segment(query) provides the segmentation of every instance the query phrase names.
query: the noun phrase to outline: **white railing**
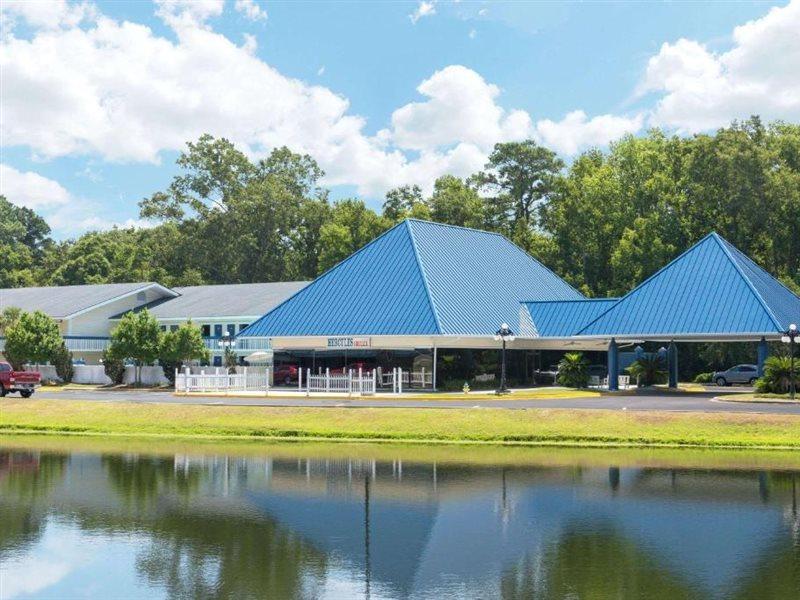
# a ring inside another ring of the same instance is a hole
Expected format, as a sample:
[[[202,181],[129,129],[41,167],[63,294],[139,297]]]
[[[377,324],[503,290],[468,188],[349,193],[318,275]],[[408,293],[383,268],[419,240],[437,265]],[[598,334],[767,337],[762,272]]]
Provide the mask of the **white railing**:
[[[77,337],[65,336],[64,339],[65,344],[68,350],[72,351],[87,352],[101,352],[107,349],[110,343],[110,339],[105,337]]]
[[[387,388],[391,387],[393,391],[398,393],[402,391],[402,386],[413,387],[433,387],[433,372],[423,368],[418,371],[406,371],[401,368],[396,367],[389,372],[381,372],[380,377],[381,386]]]
[[[271,349],[269,338],[265,337],[238,337],[235,339],[236,343],[236,349],[240,351],[250,351],[267,350]]]
[[[101,352],[109,347],[110,339],[106,337],[84,337],[64,336],[63,339],[68,350],[80,352]],[[0,351],[3,351],[5,347],[5,338],[0,336]]]
[[[244,367],[241,372],[233,373],[227,373],[226,368],[215,368],[213,372],[207,372],[204,368],[198,373],[187,368],[183,371],[176,370],[175,383],[175,391],[187,393],[193,392],[214,393],[243,392],[254,391],[267,392],[270,387],[270,369],[255,369]]]
[[[360,369],[356,372],[351,370],[342,374],[331,374],[328,368],[324,373],[312,374],[310,369],[306,369],[305,387],[306,393],[338,393],[371,395],[375,393],[376,387],[376,371],[365,372]]]

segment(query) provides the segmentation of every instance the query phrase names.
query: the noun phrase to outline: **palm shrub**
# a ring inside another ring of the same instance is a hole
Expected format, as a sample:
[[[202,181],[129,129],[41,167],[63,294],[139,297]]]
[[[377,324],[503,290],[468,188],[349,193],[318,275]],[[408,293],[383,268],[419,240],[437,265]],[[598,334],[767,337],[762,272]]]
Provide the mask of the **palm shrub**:
[[[660,383],[664,383],[667,379],[667,366],[663,357],[658,354],[650,354],[640,358],[629,366],[626,370],[631,376],[636,379],[640,385],[650,386]]]
[[[771,356],[764,362],[764,375],[756,383],[756,391],[762,393],[776,393],[781,394],[788,393],[790,388],[791,368],[791,359],[787,356]],[[796,364],[800,361],[796,361],[795,378],[795,387],[800,386],[800,374],[796,371],[800,370],[800,365]]]
[[[567,353],[559,363],[559,367],[557,381],[560,385],[576,388],[584,388],[588,386],[589,378],[588,367],[589,365],[582,353]]]
[[[73,356],[62,340],[62,344],[56,350],[51,358],[51,361],[55,368],[57,374],[63,383],[70,383],[74,377]]]

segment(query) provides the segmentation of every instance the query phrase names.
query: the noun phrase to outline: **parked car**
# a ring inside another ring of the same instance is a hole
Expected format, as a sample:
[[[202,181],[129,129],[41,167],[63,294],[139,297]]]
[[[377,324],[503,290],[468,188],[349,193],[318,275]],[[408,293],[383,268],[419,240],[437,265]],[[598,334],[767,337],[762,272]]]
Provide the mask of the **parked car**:
[[[339,375],[344,374],[351,370],[355,373],[357,373],[360,367],[363,373],[370,372],[373,370],[373,366],[364,362],[359,361],[348,364],[344,367],[330,369],[330,373]]]
[[[720,386],[726,386],[736,383],[753,385],[758,377],[758,370],[756,365],[750,364],[742,364],[733,367],[725,371],[714,372],[711,381]]]
[[[0,362],[0,398],[9,393],[19,392],[23,398],[29,398],[34,392],[35,388],[41,384],[41,377],[40,373],[34,372],[14,371],[10,364],[6,362]]]
[[[290,385],[293,383],[297,383],[299,367],[295,364],[284,364],[275,367],[273,373],[273,380],[276,385],[281,384]]]
[[[558,372],[558,365],[554,364],[545,369],[539,369],[534,372],[534,379],[537,384],[552,384],[556,383]]]

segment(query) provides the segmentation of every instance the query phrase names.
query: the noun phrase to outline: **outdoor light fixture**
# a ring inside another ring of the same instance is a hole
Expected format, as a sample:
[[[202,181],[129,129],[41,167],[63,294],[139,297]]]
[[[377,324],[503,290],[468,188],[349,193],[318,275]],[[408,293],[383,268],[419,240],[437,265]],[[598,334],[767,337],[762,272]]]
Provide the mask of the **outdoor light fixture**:
[[[236,343],[234,338],[230,331],[226,329],[226,332],[218,342],[218,346],[221,348],[230,348],[235,347]]]
[[[790,396],[792,401],[795,401],[796,387],[795,380],[794,357],[794,347],[800,335],[796,324],[793,323],[789,325],[788,329],[781,338],[782,342],[790,344]]]
[[[497,390],[496,394],[503,394],[508,392],[506,385],[506,343],[514,341],[515,337],[513,332],[507,323],[502,323],[499,330],[495,334],[494,339],[497,341],[502,341],[501,375],[499,388]]]

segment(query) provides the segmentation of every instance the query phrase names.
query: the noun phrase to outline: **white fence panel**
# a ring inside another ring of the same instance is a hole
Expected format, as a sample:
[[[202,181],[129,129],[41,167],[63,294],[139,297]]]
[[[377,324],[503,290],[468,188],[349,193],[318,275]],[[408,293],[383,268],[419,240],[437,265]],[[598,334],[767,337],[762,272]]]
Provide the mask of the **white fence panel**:
[[[225,368],[218,368],[208,372],[203,368],[199,368],[199,373],[192,368],[187,367],[183,372],[176,371],[175,388],[177,392],[201,392],[205,393],[265,391],[269,389],[270,369],[254,369],[244,368],[234,373],[228,373]]]

